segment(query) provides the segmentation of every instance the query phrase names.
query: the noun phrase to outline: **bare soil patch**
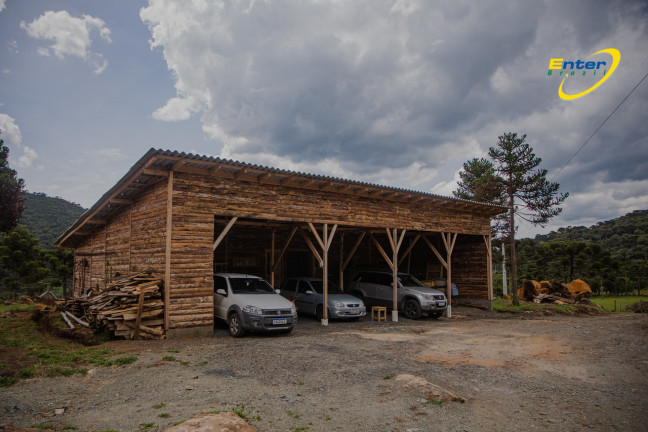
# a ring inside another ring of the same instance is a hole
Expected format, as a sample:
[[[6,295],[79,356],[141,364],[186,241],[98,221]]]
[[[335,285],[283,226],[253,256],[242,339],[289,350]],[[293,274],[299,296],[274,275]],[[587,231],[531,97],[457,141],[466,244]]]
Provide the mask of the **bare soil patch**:
[[[333,322],[325,329],[312,319],[302,318],[291,335],[251,335],[242,339],[231,339],[224,327],[216,326],[213,337],[162,341],[115,341],[104,344],[115,350],[138,356],[137,362],[121,367],[94,367],[86,375],[21,380],[15,386],[0,389],[0,412],[3,422],[25,427],[44,423],[61,429],[72,426],[78,430],[117,431],[160,430],[204,412],[237,410],[258,431],[472,431],[643,431],[648,430],[648,317],[643,314],[603,314],[579,316],[511,314],[501,315],[457,307],[453,319],[388,322]],[[465,403],[433,400],[417,386],[406,385],[398,376],[413,376],[428,389],[437,386],[465,400]]]

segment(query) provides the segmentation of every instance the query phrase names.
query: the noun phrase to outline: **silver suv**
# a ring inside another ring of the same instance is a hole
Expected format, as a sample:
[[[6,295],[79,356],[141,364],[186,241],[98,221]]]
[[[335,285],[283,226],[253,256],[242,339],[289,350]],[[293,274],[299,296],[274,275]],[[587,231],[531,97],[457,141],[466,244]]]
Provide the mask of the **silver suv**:
[[[214,274],[214,314],[216,318],[226,321],[228,325],[230,335],[234,337],[242,337],[246,331],[275,331],[287,333],[292,331],[297,321],[296,309],[293,303],[280,295],[262,278],[245,274],[223,273]]]
[[[447,299],[442,292],[424,285],[412,275],[405,273],[398,273],[397,299],[399,309],[407,319],[419,319],[424,312],[434,319],[441,317],[447,308]],[[393,307],[393,291],[392,284],[393,276],[392,272],[372,271],[364,271],[357,274],[353,279],[348,290],[351,294],[361,299],[369,306],[380,306]]]

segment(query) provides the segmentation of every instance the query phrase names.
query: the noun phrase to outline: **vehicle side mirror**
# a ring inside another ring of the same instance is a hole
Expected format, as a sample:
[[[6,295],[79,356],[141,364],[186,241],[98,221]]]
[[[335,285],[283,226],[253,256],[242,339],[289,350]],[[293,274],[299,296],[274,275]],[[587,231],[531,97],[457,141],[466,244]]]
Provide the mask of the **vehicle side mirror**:
[[[216,293],[224,296],[227,296],[227,293],[224,289],[220,288],[222,289],[217,289]]]
[[[278,294],[282,293],[281,292],[281,290],[279,289],[275,289],[275,292]]]
[[[309,295],[313,295],[314,294],[312,290],[307,290],[306,289],[305,294]]]

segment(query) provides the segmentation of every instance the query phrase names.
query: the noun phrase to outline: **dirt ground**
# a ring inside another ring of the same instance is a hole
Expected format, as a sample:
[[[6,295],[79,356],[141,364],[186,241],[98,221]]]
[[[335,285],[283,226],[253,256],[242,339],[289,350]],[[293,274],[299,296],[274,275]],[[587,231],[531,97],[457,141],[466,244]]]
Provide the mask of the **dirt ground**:
[[[334,322],[324,329],[314,319],[302,318],[291,335],[251,335],[239,340],[228,337],[225,327],[217,326],[213,337],[160,341],[113,341],[105,345],[139,357],[137,362],[121,367],[91,369],[86,376],[30,379],[0,390],[0,422],[21,426],[49,424],[61,429],[72,426],[81,431],[157,431],[198,414],[214,411],[238,410],[257,431],[540,431],[648,431],[648,317],[644,314],[609,314],[586,316],[493,314],[466,308],[455,308],[453,319],[388,322]],[[408,374],[420,377],[465,399],[465,403],[431,401],[420,386],[406,386],[399,376]]]

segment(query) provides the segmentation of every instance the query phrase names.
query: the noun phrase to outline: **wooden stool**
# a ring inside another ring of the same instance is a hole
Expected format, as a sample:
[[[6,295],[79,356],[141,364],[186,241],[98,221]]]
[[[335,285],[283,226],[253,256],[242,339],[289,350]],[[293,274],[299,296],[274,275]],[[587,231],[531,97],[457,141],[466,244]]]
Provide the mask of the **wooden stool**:
[[[386,321],[386,315],[387,309],[386,307],[376,306],[372,306],[371,311],[372,312],[371,316],[371,320],[374,321],[375,318],[379,323],[382,320]]]

